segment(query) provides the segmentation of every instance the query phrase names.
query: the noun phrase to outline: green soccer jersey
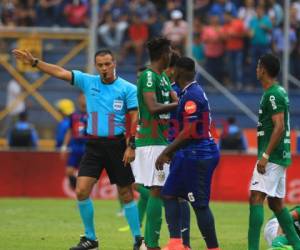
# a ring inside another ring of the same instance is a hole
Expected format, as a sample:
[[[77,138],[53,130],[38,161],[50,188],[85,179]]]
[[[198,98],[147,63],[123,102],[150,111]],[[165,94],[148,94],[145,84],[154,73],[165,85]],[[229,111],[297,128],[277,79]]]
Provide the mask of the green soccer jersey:
[[[288,96],[286,92],[282,87],[277,84],[273,84],[272,86],[265,91],[262,97],[260,102],[259,115],[259,119],[257,128],[258,148],[258,159],[261,159],[262,155],[265,151],[270,141],[271,136],[274,126],[272,120],[272,115],[282,112],[284,113],[284,122],[285,130],[283,136],[278,144],[270,154],[269,162],[270,162],[286,167],[291,164],[290,141],[290,131],[289,108],[289,101]]]
[[[157,102],[164,104],[170,103],[170,97],[171,87],[169,79],[164,72],[160,75],[150,69],[146,69],[141,75],[138,80],[137,93],[138,97],[139,113],[139,122],[137,132],[136,145],[137,147],[153,145],[167,145],[167,133],[170,114],[157,114],[151,115],[145,103],[143,93],[148,92],[154,92],[156,96]]]

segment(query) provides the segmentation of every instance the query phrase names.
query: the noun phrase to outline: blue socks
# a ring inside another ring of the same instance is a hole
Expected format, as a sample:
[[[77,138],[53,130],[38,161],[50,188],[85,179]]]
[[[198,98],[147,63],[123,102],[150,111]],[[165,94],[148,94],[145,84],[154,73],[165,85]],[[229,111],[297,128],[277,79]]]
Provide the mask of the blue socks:
[[[196,215],[197,219],[198,226],[205,241],[208,249],[211,249],[218,248],[218,243],[215,228],[214,218],[209,206],[204,206],[206,207],[193,207]]]
[[[78,205],[80,213],[81,218],[84,225],[85,231],[85,237],[91,240],[96,240],[95,230],[94,225],[94,211],[93,204],[90,198],[88,198],[88,199],[80,201],[78,201]]]
[[[179,219],[180,217],[180,210],[179,201],[176,199],[164,199],[165,214],[166,218],[166,222],[167,222],[170,235],[170,238],[181,238],[181,224]]]
[[[189,202],[185,200],[179,200],[180,211],[181,227],[181,232],[183,244],[190,247],[190,211]]]
[[[123,204],[124,213],[132,233],[133,237],[136,238],[136,236],[141,236],[140,226],[138,210],[137,206],[135,202],[136,201],[131,201],[131,202]]]

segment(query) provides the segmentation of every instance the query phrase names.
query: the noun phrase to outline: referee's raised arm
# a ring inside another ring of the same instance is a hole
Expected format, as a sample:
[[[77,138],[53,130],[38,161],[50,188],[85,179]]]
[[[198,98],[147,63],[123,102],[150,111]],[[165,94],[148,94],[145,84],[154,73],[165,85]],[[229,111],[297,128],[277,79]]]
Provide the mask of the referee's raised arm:
[[[72,72],[61,67],[57,65],[47,63],[37,58],[33,57],[33,56],[28,50],[24,50],[14,49],[12,52],[16,58],[26,64],[28,64],[32,66],[37,68],[43,72],[48,74],[52,76],[66,81],[71,82],[72,78]]]

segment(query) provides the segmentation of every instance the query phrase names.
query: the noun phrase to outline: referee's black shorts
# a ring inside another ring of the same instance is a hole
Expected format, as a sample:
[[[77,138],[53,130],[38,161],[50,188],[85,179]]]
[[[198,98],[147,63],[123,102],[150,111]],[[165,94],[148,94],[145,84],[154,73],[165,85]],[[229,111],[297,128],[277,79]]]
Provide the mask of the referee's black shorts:
[[[81,160],[80,165],[78,176],[85,176],[92,177],[98,179],[102,172],[105,168],[109,177],[111,184],[116,184],[121,187],[129,185],[134,183],[134,177],[130,166],[124,166],[123,157],[124,153],[126,149],[126,140],[124,136],[120,135],[112,138],[108,138],[102,137],[89,139],[86,144],[86,150],[84,155]]]

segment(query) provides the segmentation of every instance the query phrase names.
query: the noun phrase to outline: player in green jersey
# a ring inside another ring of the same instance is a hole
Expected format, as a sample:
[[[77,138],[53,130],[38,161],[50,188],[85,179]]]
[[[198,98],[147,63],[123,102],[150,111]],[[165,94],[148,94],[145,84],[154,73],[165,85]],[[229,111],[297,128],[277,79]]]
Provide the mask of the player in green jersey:
[[[282,249],[292,249],[288,240],[278,222],[277,218],[274,215],[266,224],[264,230],[264,237],[268,244],[268,245],[272,247],[271,249],[277,250]],[[298,236],[300,236],[300,206],[296,206],[290,210],[290,213],[293,219],[293,223]]]
[[[171,50],[170,41],[164,38],[156,38],[148,42],[147,46],[148,48],[151,62],[149,66],[140,76],[138,82],[139,123],[137,129],[136,148],[136,157],[132,166],[136,182],[150,188],[150,196],[147,203],[146,211],[145,242],[148,249],[159,249],[159,237],[162,220],[162,201],[160,197],[160,191],[169,172],[168,166],[166,164],[163,171],[156,170],[155,165],[156,158],[164,149],[168,143],[167,136],[168,136],[169,112],[177,108],[177,102],[172,103],[172,97],[170,82],[164,71],[168,67],[171,54]]]
[[[256,72],[258,80],[261,82],[264,92],[260,102],[258,128],[257,126],[258,148],[258,160],[254,170],[250,186],[251,193],[250,200],[250,209],[248,239],[248,250],[259,250],[259,245],[260,233],[264,218],[263,211],[263,203],[266,197],[270,208],[274,213],[281,227],[284,231],[288,240],[295,250],[300,250],[300,241],[293,225],[293,222],[288,210],[284,207],[283,200],[285,192],[286,168],[291,164],[290,143],[289,103],[289,100],[286,91],[277,83],[276,78],[280,70],[280,63],[278,59],[271,54],[265,54],[258,61]]]

